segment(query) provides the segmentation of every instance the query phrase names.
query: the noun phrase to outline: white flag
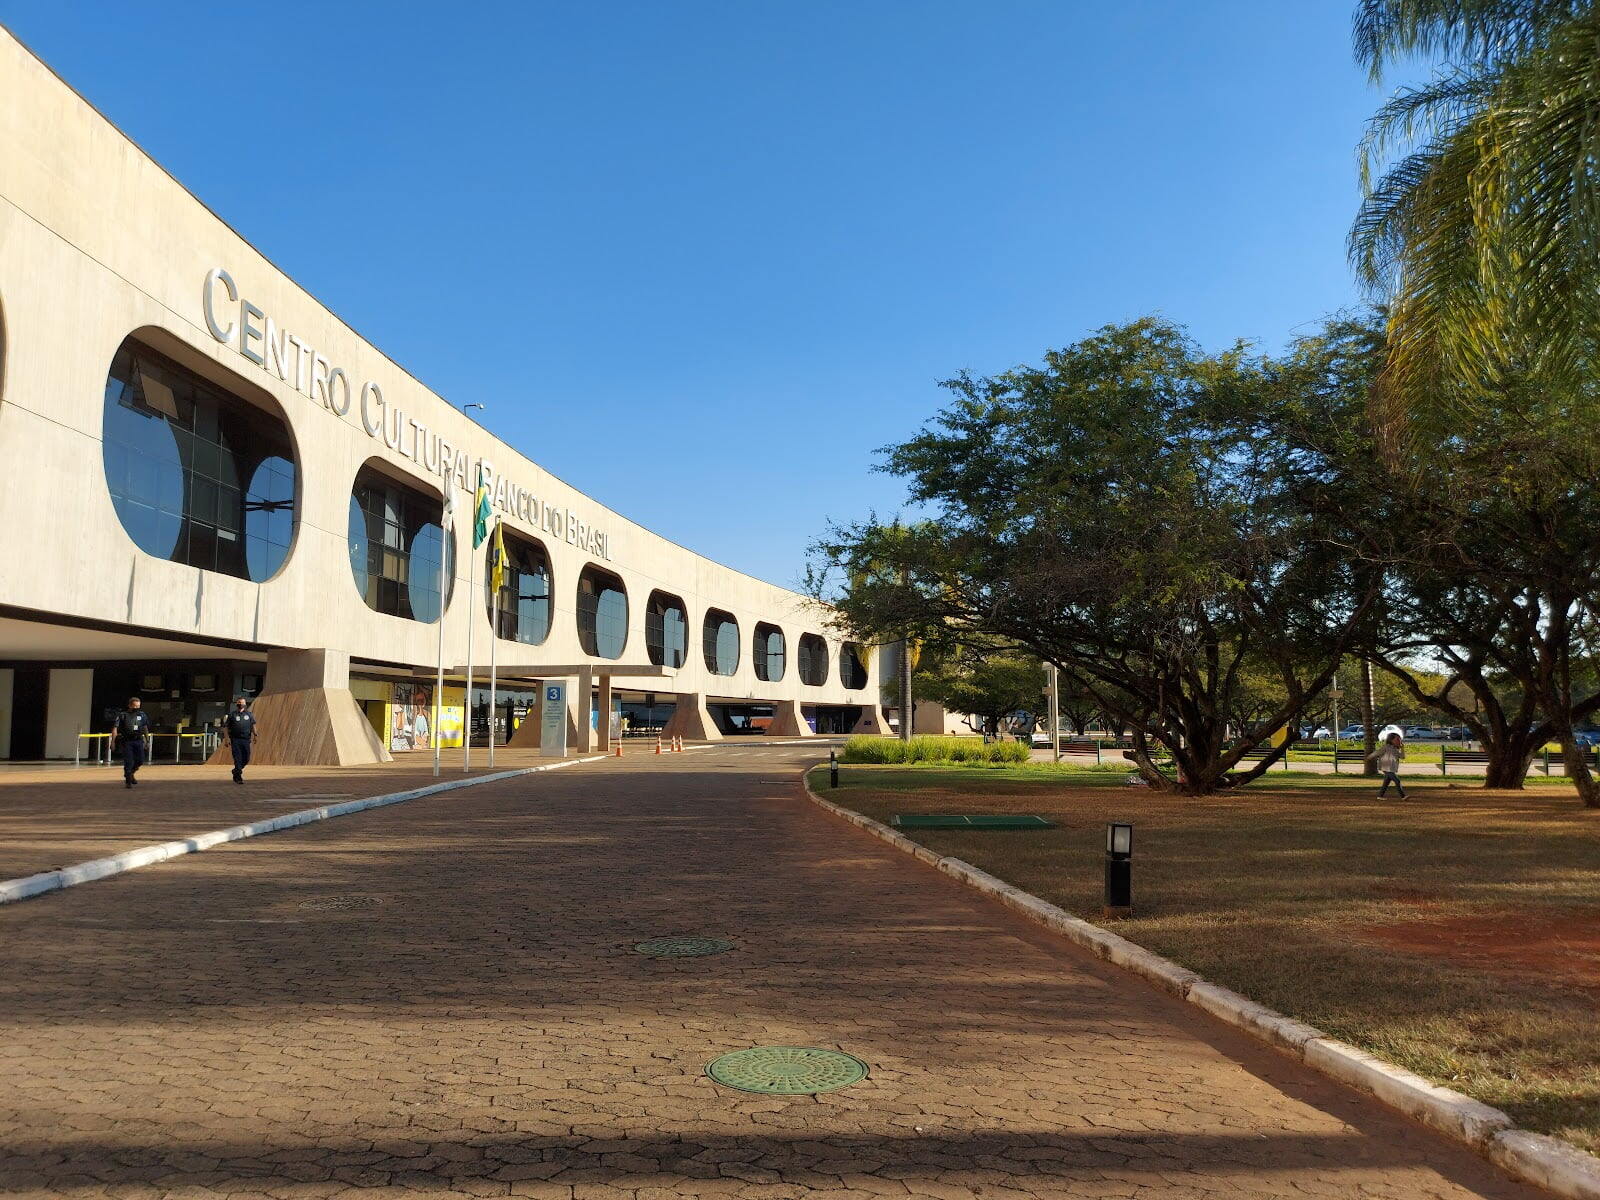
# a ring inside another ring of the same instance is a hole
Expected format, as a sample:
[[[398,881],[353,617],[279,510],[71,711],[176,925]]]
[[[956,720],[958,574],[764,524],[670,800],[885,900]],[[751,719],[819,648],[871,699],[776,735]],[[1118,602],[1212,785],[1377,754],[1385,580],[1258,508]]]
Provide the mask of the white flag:
[[[442,518],[442,528],[446,530],[453,529],[455,510],[453,488],[447,485],[444,491],[444,502]]]

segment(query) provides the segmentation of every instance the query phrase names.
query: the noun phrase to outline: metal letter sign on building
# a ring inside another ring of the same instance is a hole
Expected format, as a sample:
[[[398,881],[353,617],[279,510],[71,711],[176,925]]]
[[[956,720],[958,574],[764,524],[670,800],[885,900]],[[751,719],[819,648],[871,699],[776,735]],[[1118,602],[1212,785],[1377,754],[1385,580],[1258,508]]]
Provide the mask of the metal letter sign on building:
[[[541,717],[541,755],[548,757],[564,757],[566,752],[566,720],[567,704],[565,683],[550,683],[545,686]]]
[[[82,759],[82,734],[103,738],[106,714],[139,694],[166,754],[223,716],[228,696],[255,694],[262,732],[252,761],[303,765],[362,765],[459,741],[469,729],[522,747],[583,755],[622,732],[618,710],[643,728],[697,741],[754,730],[785,736],[884,731],[873,667],[847,654],[832,613],[809,597],[727,568],[625,517],[551,473],[445,400],[268,262],[0,26],[0,454],[13,486],[0,488],[0,760]],[[687,506],[711,519],[728,500],[728,482],[712,472],[662,478],[659,467],[641,468],[631,506],[654,511]],[[492,599],[483,583],[490,565],[464,526],[445,531],[442,500],[467,509],[482,487],[501,522],[509,572]],[[491,711],[477,668],[495,662],[498,710],[536,709],[547,686],[564,683],[548,712],[555,737],[540,721],[508,729],[507,712]],[[442,661],[449,721],[438,731],[429,708]]]

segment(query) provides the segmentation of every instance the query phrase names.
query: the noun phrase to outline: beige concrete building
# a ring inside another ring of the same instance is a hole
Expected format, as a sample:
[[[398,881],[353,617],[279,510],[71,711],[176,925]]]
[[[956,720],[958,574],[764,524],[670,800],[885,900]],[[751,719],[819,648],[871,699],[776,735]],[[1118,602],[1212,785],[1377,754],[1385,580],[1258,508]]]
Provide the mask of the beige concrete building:
[[[198,754],[200,732],[237,692],[256,695],[266,761],[351,762],[462,739],[462,726],[503,740],[538,703],[540,680],[571,680],[573,741],[580,749],[621,726],[713,737],[752,729],[791,735],[881,727],[876,656],[838,641],[823,610],[804,597],[709,561],[614,513],[497,439],[358,335],[200,202],[8,33],[0,29],[0,451],[8,467],[0,508],[0,756],[71,758],[132,694],[142,695],[162,735],[154,754]],[[488,595],[489,545],[470,551],[474,495],[481,477],[504,532],[509,571],[498,595]],[[493,639],[501,689],[491,713],[485,677]],[[448,686],[433,690],[442,647]],[[467,662],[477,664],[470,705],[465,692]],[[443,533],[445,496],[456,518]]]

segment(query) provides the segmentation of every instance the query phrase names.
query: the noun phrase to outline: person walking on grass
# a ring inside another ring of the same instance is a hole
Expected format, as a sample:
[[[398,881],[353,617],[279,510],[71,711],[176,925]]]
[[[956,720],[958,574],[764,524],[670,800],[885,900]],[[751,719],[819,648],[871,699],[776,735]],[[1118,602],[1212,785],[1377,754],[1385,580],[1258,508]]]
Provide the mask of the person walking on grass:
[[[1379,799],[1385,798],[1391,783],[1395,785],[1400,799],[1406,799],[1406,792],[1399,776],[1399,767],[1405,756],[1405,750],[1402,734],[1392,731],[1369,758],[1369,762],[1375,760],[1377,767],[1383,778],[1383,783],[1378,794]]]
[[[129,699],[127,707],[116,719],[112,733],[113,748],[119,751],[123,760],[125,788],[130,788],[137,785],[136,772],[147,760],[146,743],[150,730],[148,714],[142,711],[140,696],[135,696]]]
[[[246,697],[236,697],[234,710],[228,713],[224,720],[224,730],[229,740],[234,764],[232,778],[236,784],[243,784],[243,770],[250,763],[252,744],[257,734],[255,715],[248,710]]]

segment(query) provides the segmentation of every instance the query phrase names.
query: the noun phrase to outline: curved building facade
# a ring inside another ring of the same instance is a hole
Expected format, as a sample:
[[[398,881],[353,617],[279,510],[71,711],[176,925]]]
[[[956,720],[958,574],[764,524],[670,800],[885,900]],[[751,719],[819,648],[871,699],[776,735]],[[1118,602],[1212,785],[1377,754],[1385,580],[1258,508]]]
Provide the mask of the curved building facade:
[[[624,725],[708,737],[755,729],[792,735],[880,727],[878,664],[840,642],[812,600],[704,559],[606,508],[493,436],[360,337],[212,213],[10,35],[0,30],[0,439],[9,479],[0,499],[0,757],[68,757],[128,694],[145,693],[178,752],[237,691],[257,694],[269,761],[365,762],[406,746],[461,740],[461,726],[504,740],[537,705],[540,680],[571,680],[573,741],[581,749]],[[487,590],[487,548],[469,549],[474,490],[481,476],[504,528],[508,570],[498,596]],[[492,638],[505,697],[493,712],[483,694]],[[442,621],[445,696],[433,696]]]

